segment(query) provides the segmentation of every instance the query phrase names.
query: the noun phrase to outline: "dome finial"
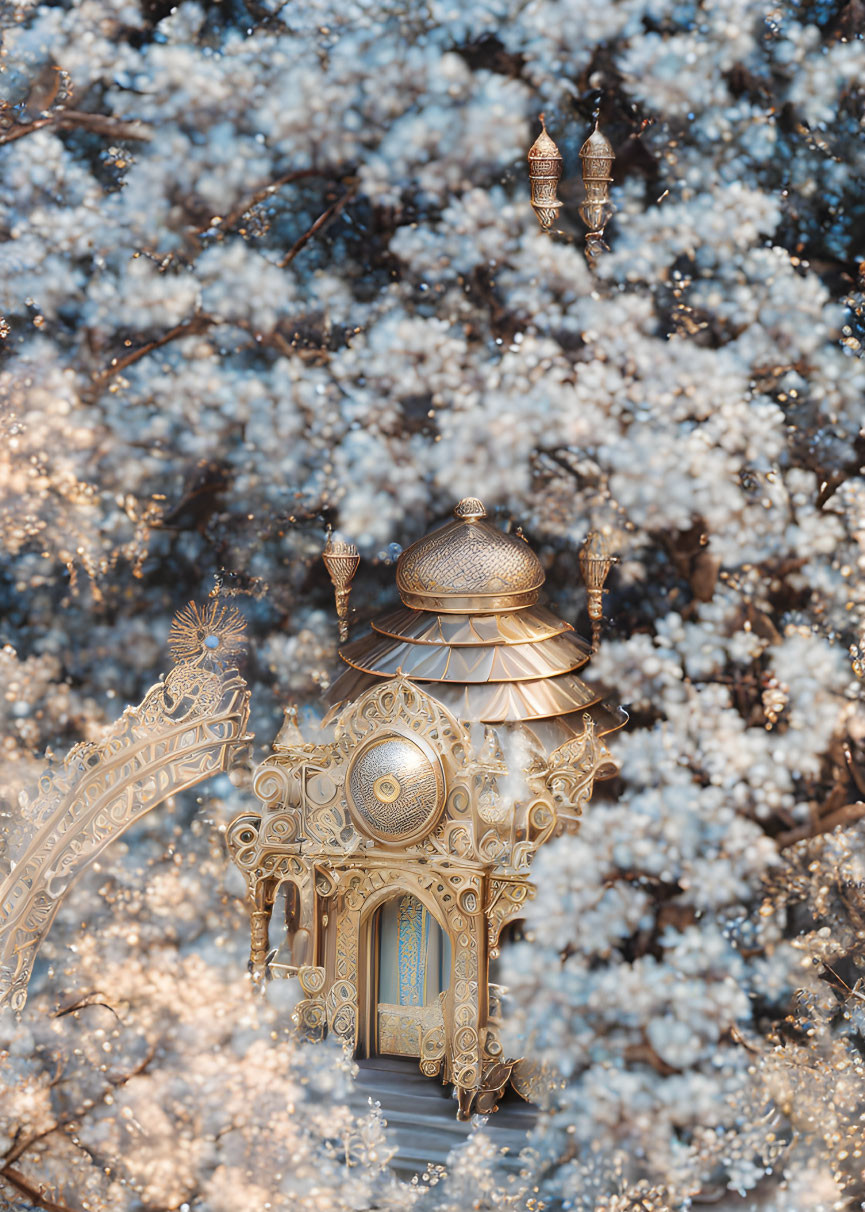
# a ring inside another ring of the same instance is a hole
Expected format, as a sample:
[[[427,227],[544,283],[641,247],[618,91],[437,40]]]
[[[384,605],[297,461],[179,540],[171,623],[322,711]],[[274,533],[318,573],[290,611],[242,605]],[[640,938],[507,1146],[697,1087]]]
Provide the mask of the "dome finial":
[[[461,499],[454,509],[454,516],[459,519],[466,520],[482,519],[487,517],[487,512],[483,504],[478,498],[470,497]]]

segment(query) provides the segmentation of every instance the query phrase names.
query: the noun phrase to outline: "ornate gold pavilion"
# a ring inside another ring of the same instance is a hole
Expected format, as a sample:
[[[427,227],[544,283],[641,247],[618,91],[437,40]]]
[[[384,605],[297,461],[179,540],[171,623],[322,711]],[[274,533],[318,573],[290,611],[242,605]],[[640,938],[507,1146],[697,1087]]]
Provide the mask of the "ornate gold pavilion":
[[[424,1074],[456,1085],[460,1117],[494,1110],[509,1081],[524,1096],[531,1094],[531,1066],[505,1056],[499,1039],[500,989],[489,980],[503,930],[522,916],[533,856],[542,844],[563,831],[576,831],[595,781],[617,772],[603,738],[627,720],[577,674],[592,652],[565,621],[537,603],[544,580],[542,564],[525,541],[492,525],[480,500],[462,500],[453,520],[403,551],[395,572],[403,607],[373,621],[371,632],[340,649],[347,668],[329,690],[332,742],[305,744],[296,726],[285,729],[253,779],[261,807],[232,821],[227,837],[230,854],[247,879],[251,909],[251,969],[256,976],[296,976],[303,994],[295,1014],[307,1036],[334,1034],[359,1056],[381,1054],[416,1057]]]

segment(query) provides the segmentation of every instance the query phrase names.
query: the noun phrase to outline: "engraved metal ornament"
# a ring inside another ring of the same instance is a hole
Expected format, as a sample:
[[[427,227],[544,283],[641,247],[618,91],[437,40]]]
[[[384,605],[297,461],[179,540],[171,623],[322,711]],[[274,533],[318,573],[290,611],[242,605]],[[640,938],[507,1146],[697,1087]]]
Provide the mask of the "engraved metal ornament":
[[[466,498],[455,507],[453,520],[417,541],[403,551],[397,563],[396,574],[397,587],[405,605],[417,609],[431,609],[442,613],[495,612],[534,605],[545,577],[541,562],[526,542],[512,534],[507,534],[487,520],[484,506],[474,498]]]
[[[336,609],[339,625],[339,634],[340,642],[346,642],[349,634],[348,611],[351,582],[358,568],[360,559],[357,546],[330,537],[321,556],[322,557],[334,588]]]
[[[557,224],[558,213],[563,204],[557,197],[557,186],[562,173],[563,160],[558,148],[547,132],[543,113],[539,116],[543,129],[528,153],[531,203],[542,229],[547,232]]]
[[[175,661],[179,663],[201,663],[225,668],[234,663],[245,650],[245,621],[238,608],[212,600],[201,609],[195,602],[191,602],[174,616],[168,635],[168,647]]]
[[[374,737],[356,752],[349,766],[346,779],[346,795],[352,814],[360,830],[386,843],[398,842],[404,846],[431,831],[444,804],[444,780],[439,757],[412,738],[392,734]]]
[[[601,237],[613,210],[609,194],[609,188],[613,178],[611,172],[614,155],[610,142],[601,132],[597,125],[580,150],[585,198],[578,211],[591,236]]]
[[[603,596],[606,591],[604,586],[613,562],[603,536],[598,532],[592,531],[587,536],[579,554],[580,568],[587,591],[589,617],[592,624],[592,651],[597,651],[600,640],[600,627],[603,617]]]

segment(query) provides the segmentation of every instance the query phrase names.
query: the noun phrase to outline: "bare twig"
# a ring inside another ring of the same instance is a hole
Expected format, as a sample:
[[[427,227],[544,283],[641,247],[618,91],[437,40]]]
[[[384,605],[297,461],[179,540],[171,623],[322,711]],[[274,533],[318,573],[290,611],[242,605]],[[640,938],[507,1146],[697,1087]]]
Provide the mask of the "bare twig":
[[[87,1113],[83,1109],[59,1119],[49,1127],[25,1137],[18,1131],[0,1166],[0,1178],[6,1179],[11,1185],[30,1198],[33,1203],[49,1212],[76,1212],[65,1205],[47,1200],[12,1164],[40,1140],[81,1121]],[[143,1072],[154,1058],[158,1046],[153,1042],[141,1061],[128,1072],[115,1079],[109,1078],[100,1101],[104,1101],[109,1094]],[[78,1148],[85,1147],[78,1141]]]
[[[0,145],[10,143],[28,135],[44,127],[54,123],[54,118],[49,116],[24,124],[19,124],[0,134]]]
[[[71,1013],[93,1006],[99,1006],[108,1009],[120,1021],[120,1017],[111,1005],[107,1001],[87,1000],[93,998],[99,998],[105,996],[98,991],[92,991],[78,997],[72,1002],[60,1007],[53,1013],[52,1017],[59,1018]]]
[[[251,195],[233,208],[224,216],[216,216],[207,223],[194,229],[193,234],[201,235],[207,232],[230,229],[247,211],[279,190],[283,186],[299,180],[316,177],[326,177],[331,175],[331,171],[327,169],[308,168],[308,169],[293,170],[259,188]]]
[[[284,186],[301,180],[313,178],[339,178],[340,170],[332,165],[323,167],[291,170],[259,187],[224,215],[215,215],[203,224],[189,229],[189,236],[200,248],[202,244],[201,237],[213,233],[223,234],[236,225],[243,215]],[[181,255],[175,251],[164,254],[146,250],[141,250],[158,264],[162,273]]]
[[[49,1127],[27,1137],[22,1136],[20,1129],[16,1133],[15,1141],[5,1155],[0,1170],[0,1174],[31,1148],[34,1144],[57,1131],[63,1129],[68,1123],[76,1122],[79,1116],[69,1116],[58,1120]]]
[[[217,322],[215,318],[205,314],[201,314],[192,317],[141,346],[118,358],[113,359],[109,366],[94,378],[91,394],[96,397],[112,378],[148,354],[172,341],[187,336],[200,334]]]
[[[624,1051],[624,1057],[627,1062],[638,1064],[647,1064],[662,1077],[666,1077],[681,1074],[682,1070],[671,1065],[662,1059],[649,1042],[644,1032],[641,1032],[642,1041],[627,1045]]]
[[[111,138],[139,141],[149,141],[152,136],[152,129],[139,121],[124,121],[107,115],[64,109],[58,109],[43,117],[24,124],[14,126],[0,134],[0,145],[12,142],[47,126],[54,126],[63,129],[81,127]]]
[[[136,1076],[140,1075],[149,1065],[156,1053],[157,1049],[156,1043],[152,1043],[149,1048],[143,1059],[131,1070],[127,1073],[116,1079],[109,1079],[112,1088],[117,1088],[124,1085]]]
[[[849,825],[865,817],[865,802],[847,803],[846,805],[815,821],[780,834],[776,838],[779,849],[785,849],[806,838],[818,836],[830,832],[840,825]]]
[[[316,235],[324,226],[328,222],[339,213],[354,195],[354,186],[350,186],[343,196],[325,210],[311,226],[292,246],[286,254],[278,263],[281,268],[287,267],[295,257],[312,237]]]

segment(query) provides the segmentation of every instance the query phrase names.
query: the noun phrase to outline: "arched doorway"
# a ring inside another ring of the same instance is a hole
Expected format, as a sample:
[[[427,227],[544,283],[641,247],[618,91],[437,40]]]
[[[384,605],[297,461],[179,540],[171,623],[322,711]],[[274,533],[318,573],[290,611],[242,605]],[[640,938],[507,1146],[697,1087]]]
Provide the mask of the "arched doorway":
[[[300,887],[294,880],[285,880],[279,886],[274,899],[274,908],[269,925],[269,945],[271,957],[278,964],[297,967],[312,963],[312,942],[310,930],[302,925],[302,896]]]
[[[451,951],[449,939],[434,917],[418,898],[408,893],[401,893],[387,900],[376,912],[372,932],[372,953],[375,958],[370,1051],[382,1055],[421,1057],[421,1038],[425,1031],[442,1022],[440,995],[449,988],[451,973]]]

